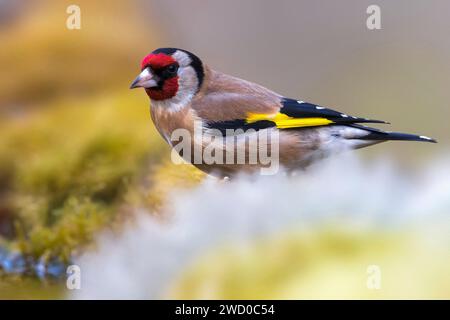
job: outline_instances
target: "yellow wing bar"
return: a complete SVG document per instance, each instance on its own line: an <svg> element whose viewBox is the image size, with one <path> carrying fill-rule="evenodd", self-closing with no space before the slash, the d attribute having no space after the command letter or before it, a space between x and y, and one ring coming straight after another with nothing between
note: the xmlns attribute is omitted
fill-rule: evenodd
<svg viewBox="0 0 450 320"><path fill-rule="evenodd" d="M267 121L271 121L275 123L277 128L283 129L304 127L321 126L330 124L335 123L329 119L317 117L311 118L297 118L291 117L281 113L271 114L258 114L250 113L246 119L247 123L252 123L265 120Z"/></svg>

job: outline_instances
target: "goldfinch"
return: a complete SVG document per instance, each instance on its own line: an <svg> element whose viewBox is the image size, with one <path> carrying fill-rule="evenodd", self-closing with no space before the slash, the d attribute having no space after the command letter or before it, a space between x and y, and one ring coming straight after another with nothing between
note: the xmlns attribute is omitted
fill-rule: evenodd
<svg viewBox="0 0 450 320"><path fill-rule="evenodd" d="M147 55L141 62L141 73L132 83L130 88L144 88L151 101L151 117L157 129L164 139L186 160L205 172L225 177L232 176L241 171L253 171L264 164L247 161L236 162L236 154L224 161L213 162L202 159L196 161L191 153L176 148L177 139L173 134L178 128L195 136L198 128L204 136L219 132L222 138L214 142L215 147L222 148L226 153L244 151L246 161L252 157L247 138L256 133L277 134L277 148L270 150L278 152L279 164L289 170L303 169L316 160L343 149L357 149L390 140L399 140L437 142L429 137L410 134L383 131L362 125L362 123L387 123L383 121L351 116L334 110L304 101L284 97L260 85L225 74L211 69L195 55L185 50L173 48L160 48ZM193 152L210 148L201 140L191 139L190 145ZM257 149L273 147L275 140L265 140L266 146L262 146L259 139ZM225 146L230 138L236 143L231 150Z"/></svg>

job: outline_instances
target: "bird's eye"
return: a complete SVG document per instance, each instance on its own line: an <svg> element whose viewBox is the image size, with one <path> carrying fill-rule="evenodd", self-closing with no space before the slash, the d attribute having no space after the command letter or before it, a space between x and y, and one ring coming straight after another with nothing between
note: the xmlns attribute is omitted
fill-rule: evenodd
<svg viewBox="0 0 450 320"><path fill-rule="evenodd" d="M178 66L174 64L172 65L171 65L167 67L167 71L172 74L176 73L178 69Z"/></svg>

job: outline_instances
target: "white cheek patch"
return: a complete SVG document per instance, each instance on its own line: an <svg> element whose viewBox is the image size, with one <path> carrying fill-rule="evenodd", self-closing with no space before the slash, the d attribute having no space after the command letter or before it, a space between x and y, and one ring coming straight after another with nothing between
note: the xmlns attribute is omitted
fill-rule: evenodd
<svg viewBox="0 0 450 320"><path fill-rule="evenodd" d="M197 75L193 67L189 66L187 67L183 67L179 69L178 76L179 88L178 93L190 94L194 95L197 90L199 85Z"/></svg>
<svg viewBox="0 0 450 320"><path fill-rule="evenodd" d="M196 92L198 87L198 79L195 70L190 66L186 67L180 67L178 74L178 90L175 96L169 99L158 101L153 101L151 106L158 108L162 108L166 111L172 112L176 112L186 107L190 103Z"/></svg>
<svg viewBox="0 0 450 320"><path fill-rule="evenodd" d="M179 63L180 67L185 67L189 66L192 61L190 57L185 52L178 50L171 56Z"/></svg>

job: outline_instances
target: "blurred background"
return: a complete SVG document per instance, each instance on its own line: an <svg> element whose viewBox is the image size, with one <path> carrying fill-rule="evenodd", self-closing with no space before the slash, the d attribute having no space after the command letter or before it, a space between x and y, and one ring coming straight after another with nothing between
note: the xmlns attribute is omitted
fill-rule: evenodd
<svg viewBox="0 0 450 320"><path fill-rule="evenodd" d="M95 298L109 296L110 281L130 272L136 275L116 283L113 297L128 298L450 298L448 215L450 211L450 174L448 168L450 99L450 43L448 39L450 3L444 0L420 1L268 1L142 0L126 1L22 1L0 0L0 298ZM191 166L173 166L170 161L170 151L155 130L149 116L149 102L145 92L127 90L139 70L140 59L156 48L171 46L193 51L214 69L262 84L284 95L334 108L354 115L391 121L394 130L422 134L436 138L440 144L388 143L358 151L355 166L361 166L357 175L334 177L344 183L322 194L327 179L320 170L303 178L316 188L287 179L276 180L279 205L259 207L251 205L270 198L271 182L239 180L230 187L212 182ZM82 264L87 286L75 295L65 288L65 265L76 262ZM366 285L367 265L380 265L386 279L381 290L369 290ZM70 30L66 28L67 6L74 4L81 8L81 30ZM381 30L366 29L367 9L373 3L381 7ZM295 226L305 224L304 214L318 213L312 228L292 228L290 217L299 213ZM308 206L289 202L305 191L312 201ZM188 233L185 238L176 238L177 232L163 228L171 225ZM253 212L261 212L268 225L280 225L275 230L256 223L262 218ZM245 203L238 209L218 210L230 203ZM207 205L198 193L212 189ZM161 284L148 274L159 275L169 268ZM95 282L98 269L110 277ZM407 219L415 207L421 219ZM213 227L215 213L225 227ZM357 192L366 187L372 192L361 197ZM201 245L213 238L216 248ZM367 205L373 219L366 221ZM325 207L323 197L334 199ZM234 229L244 230L234 237ZM430 224L440 226L438 233ZM232 193L233 186L242 193ZM209 228L217 232L206 234Z"/></svg>

